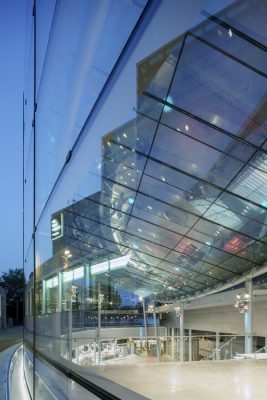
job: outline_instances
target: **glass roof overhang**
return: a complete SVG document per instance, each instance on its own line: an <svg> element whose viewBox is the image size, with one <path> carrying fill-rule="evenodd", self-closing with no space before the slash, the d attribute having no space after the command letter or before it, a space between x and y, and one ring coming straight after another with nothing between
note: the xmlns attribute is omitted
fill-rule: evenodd
<svg viewBox="0 0 267 400"><path fill-rule="evenodd" d="M267 112L266 48L264 44L217 18L209 20L166 46L157 53L138 65L139 79L137 117L104 137L102 144L102 187L101 191L76 203L62 211L68 228L67 240L75 262L89 259L92 266L108 260L125 256L129 258L125 267L111 271L113 278L118 277L127 290L130 280L134 280L138 291L150 296L174 300L221 286L264 264L267 259ZM161 61L155 64L153 58Z"/></svg>

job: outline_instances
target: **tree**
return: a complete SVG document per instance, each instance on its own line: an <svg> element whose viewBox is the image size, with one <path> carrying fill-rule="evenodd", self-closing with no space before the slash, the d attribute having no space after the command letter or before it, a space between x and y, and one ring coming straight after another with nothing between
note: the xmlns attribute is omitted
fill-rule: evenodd
<svg viewBox="0 0 267 400"><path fill-rule="evenodd" d="M6 302L7 300L7 317L14 319L16 323L21 323L23 320L23 299L25 287L25 278L23 269L16 268L12 269L10 268L7 272L3 272L0 278L0 284L6 289L7 297Z"/></svg>

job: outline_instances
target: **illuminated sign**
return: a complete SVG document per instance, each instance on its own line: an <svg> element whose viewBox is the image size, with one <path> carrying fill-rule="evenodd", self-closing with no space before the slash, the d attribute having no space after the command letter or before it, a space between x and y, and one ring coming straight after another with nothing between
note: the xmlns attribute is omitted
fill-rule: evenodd
<svg viewBox="0 0 267 400"><path fill-rule="evenodd" d="M54 214L52 219L51 222L51 239L54 240L55 240L63 236L63 214L61 213L56 213L58 214Z"/></svg>

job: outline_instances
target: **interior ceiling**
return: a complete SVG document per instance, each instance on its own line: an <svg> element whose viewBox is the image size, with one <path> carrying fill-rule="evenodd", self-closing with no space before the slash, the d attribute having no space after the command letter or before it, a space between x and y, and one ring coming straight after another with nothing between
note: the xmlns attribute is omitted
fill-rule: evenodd
<svg viewBox="0 0 267 400"><path fill-rule="evenodd" d="M257 7L245 10L231 7L228 18L227 13L223 12L223 21L210 19L149 58L138 66L139 78L137 117L103 138L102 191L72 205L64 210L68 238L74 261L90 260L94 264L126 254L130 255L130 260L124 267L112 271L112 276L127 288L135 287L146 295L175 299L190 295L221 285L249 271L255 266L261 266L267 259L267 146L266 101L267 97L266 72L267 60L265 44L258 41L260 35L245 29L242 23L242 15L248 27L251 20L257 19ZM231 26L224 21L231 21Z"/></svg>

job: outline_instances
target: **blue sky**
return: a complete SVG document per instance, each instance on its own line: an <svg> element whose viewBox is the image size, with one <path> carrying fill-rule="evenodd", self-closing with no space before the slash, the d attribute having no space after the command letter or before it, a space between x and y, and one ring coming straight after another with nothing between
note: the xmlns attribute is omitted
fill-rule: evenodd
<svg viewBox="0 0 267 400"><path fill-rule="evenodd" d="M25 4L24 0L0 0L0 47L1 51L0 64L0 133L1 137L0 148L0 177L1 185L0 216L1 236L0 240L1 246L0 269L0 273L10 267L22 267L22 103L24 68L24 52Z"/></svg>

